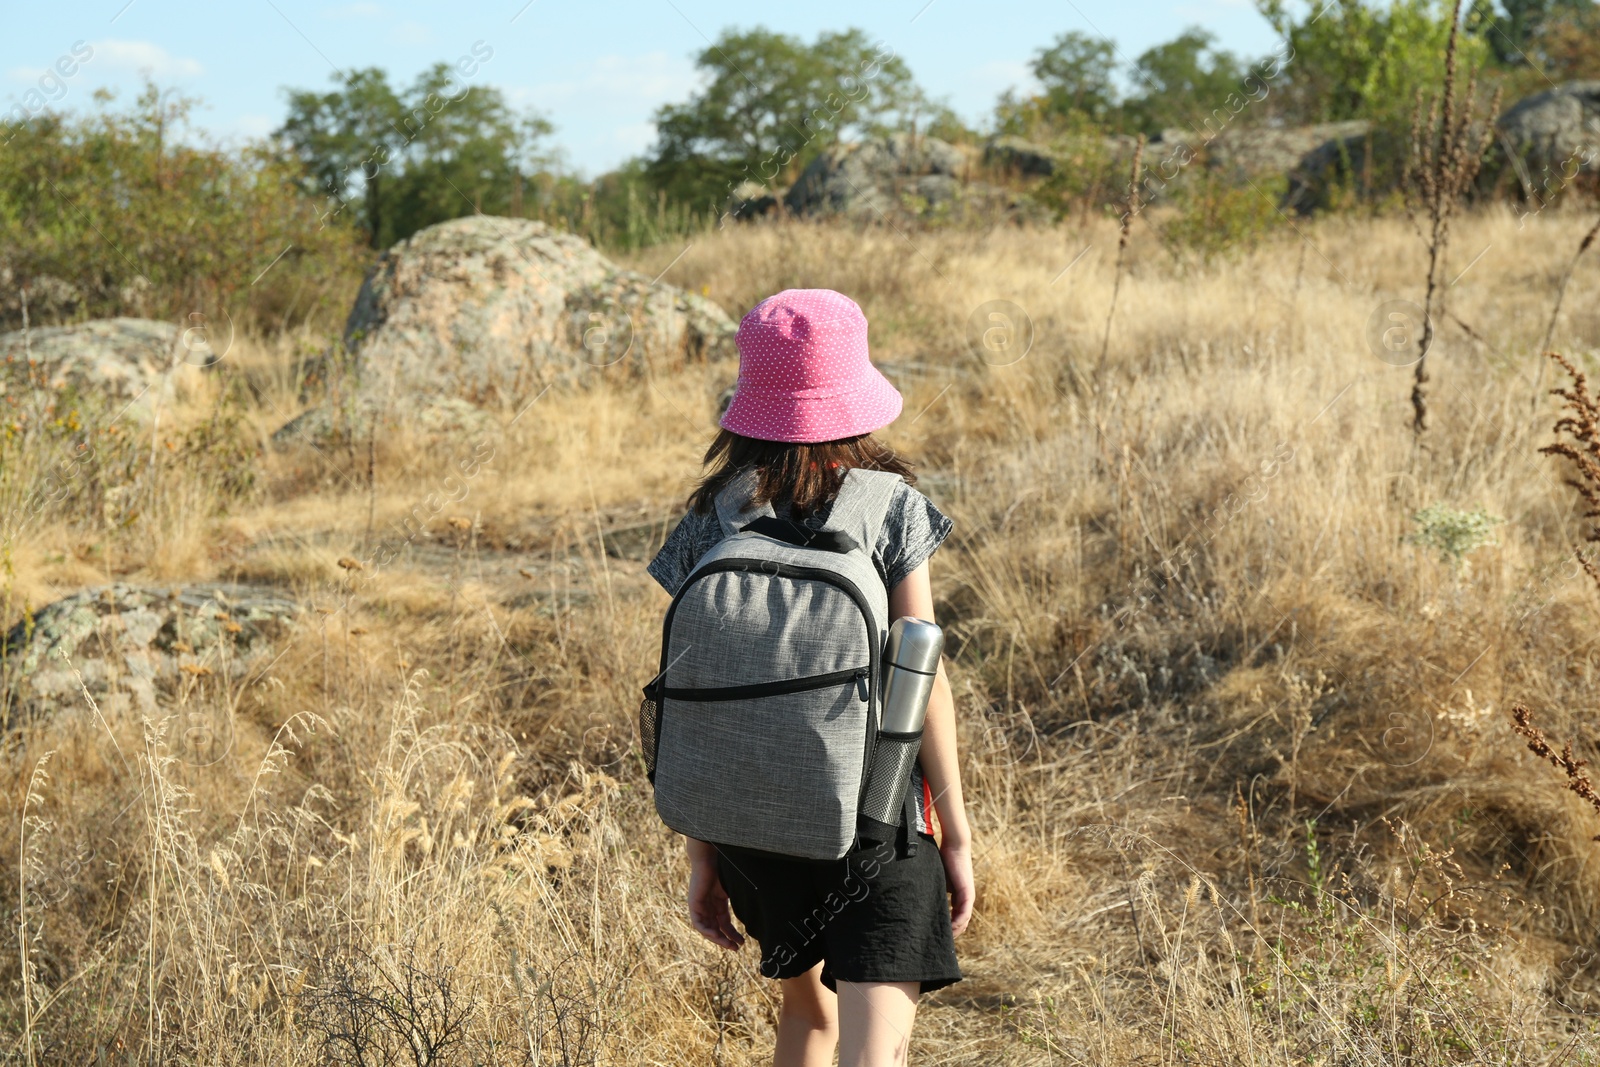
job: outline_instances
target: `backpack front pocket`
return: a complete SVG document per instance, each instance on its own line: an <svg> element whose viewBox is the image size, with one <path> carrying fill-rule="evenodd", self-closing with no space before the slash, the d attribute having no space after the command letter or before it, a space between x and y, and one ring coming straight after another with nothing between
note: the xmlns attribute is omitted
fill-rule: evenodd
<svg viewBox="0 0 1600 1067"><path fill-rule="evenodd" d="M820 685L810 677L805 688L746 697L727 697L726 691L710 699L662 698L655 794L657 812L671 828L700 840L819 860L836 859L848 849L856 830L858 796L861 791L868 704L859 698L853 670Z"/></svg>

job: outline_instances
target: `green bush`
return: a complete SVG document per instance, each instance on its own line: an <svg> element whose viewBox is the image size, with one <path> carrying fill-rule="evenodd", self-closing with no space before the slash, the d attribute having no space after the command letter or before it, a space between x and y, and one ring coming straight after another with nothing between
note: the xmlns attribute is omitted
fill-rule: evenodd
<svg viewBox="0 0 1600 1067"><path fill-rule="evenodd" d="M21 314L17 287L27 283L52 299L34 302L35 321L72 320L127 314L192 323L197 313L210 323L274 328L309 320L337 323L352 300L366 256L351 220L321 217L319 203L301 192L298 165L264 142L231 151L192 143L184 124L195 101L171 97L149 84L132 107L109 109L110 93L97 93L98 110L82 117L45 113L18 127L0 150L0 283L0 321L14 328Z"/></svg>
<svg viewBox="0 0 1600 1067"><path fill-rule="evenodd" d="M1249 250L1282 227L1283 216L1278 207L1285 183L1283 179L1240 184L1197 163L1171 187L1175 214L1158 226L1164 242L1175 255L1192 254L1205 263L1217 257Z"/></svg>
<svg viewBox="0 0 1600 1067"><path fill-rule="evenodd" d="M1504 519L1490 514L1480 506L1469 512L1455 509L1443 504L1434 504L1415 513L1412 517L1417 529L1405 537L1406 542L1436 551L1441 561L1460 567L1464 565L1469 554L1481 547L1498 544L1493 528L1502 523Z"/></svg>

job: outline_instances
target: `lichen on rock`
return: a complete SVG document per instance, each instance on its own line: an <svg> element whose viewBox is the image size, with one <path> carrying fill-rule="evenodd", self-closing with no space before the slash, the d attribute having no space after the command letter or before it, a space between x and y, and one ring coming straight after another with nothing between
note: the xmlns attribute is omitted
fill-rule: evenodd
<svg viewBox="0 0 1600 1067"><path fill-rule="evenodd" d="M82 692L86 689L105 717L135 713L156 719L188 702L197 687L210 683L237 682L272 659L300 612L300 606L273 588L228 584L200 584L178 587L146 587L120 583L83 590L28 614L8 631L3 651L7 727L73 709L91 712Z"/></svg>

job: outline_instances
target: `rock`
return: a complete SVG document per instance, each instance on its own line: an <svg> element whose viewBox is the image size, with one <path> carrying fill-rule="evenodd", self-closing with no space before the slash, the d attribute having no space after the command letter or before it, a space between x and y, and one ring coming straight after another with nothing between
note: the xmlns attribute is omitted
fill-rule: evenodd
<svg viewBox="0 0 1600 1067"><path fill-rule="evenodd" d="M960 193L959 175L965 170L966 158L961 151L943 140L930 137L913 138L907 133L896 133L884 138L861 142L839 142L822 151L806 168L785 196L785 206L798 216L839 215L867 219L896 215L923 213L903 200L906 193L922 199L928 207L950 202ZM929 177L943 180L927 182Z"/></svg>
<svg viewBox="0 0 1600 1067"><path fill-rule="evenodd" d="M1328 208L1347 198L1366 200L1388 195L1399 189L1407 156L1406 138L1395 131L1379 128L1331 139L1306 154L1290 172L1282 207L1303 215Z"/></svg>
<svg viewBox="0 0 1600 1067"><path fill-rule="evenodd" d="M1334 140L1361 139L1372 126L1365 119L1293 127L1231 124L1222 127L1213 134L1210 130L1165 130L1151 145L1146 158L1151 167L1161 167L1180 145L1209 170L1221 172L1229 178L1238 179L1286 175L1293 171L1309 153Z"/></svg>
<svg viewBox="0 0 1600 1067"><path fill-rule="evenodd" d="M971 219L1019 221L1042 218L1045 212L1027 195L990 183L965 180L969 161L965 151L939 139L898 133L878 140L834 144L813 160L783 198L786 208L797 215L815 217L839 216L861 221L911 220L937 222Z"/></svg>
<svg viewBox="0 0 1600 1067"><path fill-rule="evenodd" d="M1515 181L1526 198L1547 202L1574 177L1580 167L1592 175L1600 166L1600 81L1574 81L1520 100L1497 119L1497 157L1489 168L1497 181Z"/></svg>
<svg viewBox="0 0 1600 1067"><path fill-rule="evenodd" d="M35 326L58 324L73 317L85 303L84 295L79 287L61 278L46 274L36 274L31 277L19 277L10 266L0 266L0 329L20 329L22 322L22 288L27 287L27 305L30 322Z"/></svg>
<svg viewBox="0 0 1600 1067"><path fill-rule="evenodd" d="M982 158L986 166L1027 176L1051 176L1060 164L1057 154L1050 148L1016 136L1001 136L993 138L986 143Z"/></svg>
<svg viewBox="0 0 1600 1067"><path fill-rule="evenodd" d="M222 584L202 584L180 587L142 587L122 584L90 588L50 604L14 626L6 637L4 672L15 693L8 728L41 715L77 711L91 715L78 678L107 718L132 713L160 719L172 714L178 747L206 752L194 718L211 715L201 707L219 702L195 699L226 681L237 681L270 662L301 608L271 588ZM221 723L203 723L213 742L221 739Z"/></svg>
<svg viewBox="0 0 1600 1067"><path fill-rule="evenodd" d="M492 413L462 398L445 396L439 397L415 398L404 407L408 430L427 438L487 439L499 433L500 421ZM372 408L363 404L358 396L352 396L347 403L328 401L306 410L275 431L271 436L272 443L280 448L300 443L319 444L330 441L359 442L373 425L370 419Z"/></svg>
<svg viewBox="0 0 1600 1067"><path fill-rule="evenodd" d="M345 338L357 384L353 410L409 413L445 397L501 412L521 406L547 386L591 381L599 369L616 366L629 373L733 355L734 323L713 302L615 266L581 238L526 219L469 216L427 228L387 250L368 273L346 325Z"/></svg>
<svg viewBox="0 0 1600 1067"><path fill-rule="evenodd" d="M180 331L173 323L135 318L118 318L0 333L0 388L9 399L37 390L60 392L73 389L93 402L101 399L132 420L146 419L159 406L198 382L199 369L217 358L197 333Z"/></svg>
<svg viewBox="0 0 1600 1067"><path fill-rule="evenodd" d="M783 194L770 189L766 186L754 181L747 181L739 184L730 195L728 203L725 208L726 217L741 221L747 221L773 213L777 209Z"/></svg>

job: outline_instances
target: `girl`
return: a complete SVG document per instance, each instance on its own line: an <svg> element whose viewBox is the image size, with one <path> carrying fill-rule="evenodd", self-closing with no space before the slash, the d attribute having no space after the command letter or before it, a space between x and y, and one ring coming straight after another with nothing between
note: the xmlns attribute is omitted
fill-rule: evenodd
<svg viewBox="0 0 1600 1067"><path fill-rule="evenodd" d="M918 995L961 979L952 941L969 923L974 895L969 832L958 769L953 698L941 663L930 700L913 789L915 833L927 847L861 846L834 864L792 860L686 839L690 871L688 901L692 925L707 940L732 951L743 945L729 908L761 946L763 975L780 980L783 994L774 1061L777 1067L825 1067L838 1044L840 1067L876 1067L904 1063ZM736 335L740 358L737 387L704 460L707 472L689 499L689 510L647 569L673 595L701 558L722 536L713 501L729 481L754 468L756 503L768 502L779 515L820 530L848 469L861 466L902 476L872 557L889 595L890 617L934 618L927 561L948 534L952 523L920 492L908 464L870 435L900 415L903 398L869 362L866 319L855 302L831 290L787 290L760 303L745 316ZM933 811L942 832L935 848Z"/></svg>

